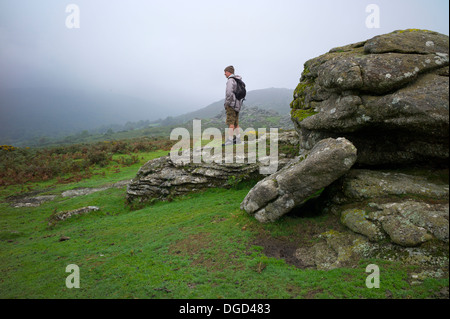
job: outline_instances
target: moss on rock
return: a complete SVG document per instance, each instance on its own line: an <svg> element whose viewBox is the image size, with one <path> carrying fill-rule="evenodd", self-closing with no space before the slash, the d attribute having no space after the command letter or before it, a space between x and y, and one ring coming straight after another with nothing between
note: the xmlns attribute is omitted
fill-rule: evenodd
<svg viewBox="0 0 450 319"><path fill-rule="evenodd" d="M311 109L305 109L307 110L302 109L298 109L296 110L292 110L291 113L291 117L297 121L300 122L304 120L306 118L314 115L319 113Z"/></svg>

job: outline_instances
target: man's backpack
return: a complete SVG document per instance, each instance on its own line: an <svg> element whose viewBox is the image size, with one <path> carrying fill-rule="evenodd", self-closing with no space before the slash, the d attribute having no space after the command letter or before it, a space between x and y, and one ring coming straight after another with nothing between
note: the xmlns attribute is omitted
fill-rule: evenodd
<svg viewBox="0 0 450 319"><path fill-rule="evenodd" d="M245 99L246 95L246 87L245 83L241 80L234 77L233 78L236 82L236 88L234 92L235 96L237 100L241 100Z"/></svg>

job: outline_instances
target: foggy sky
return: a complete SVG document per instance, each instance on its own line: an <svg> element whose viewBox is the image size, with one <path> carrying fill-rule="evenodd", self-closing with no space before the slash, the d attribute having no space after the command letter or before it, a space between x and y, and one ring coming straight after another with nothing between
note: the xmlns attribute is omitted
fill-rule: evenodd
<svg viewBox="0 0 450 319"><path fill-rule="evenodd" d="M315 0L163 0L0 0L0 88L41 87L65 87L119 93L150 100L163 101L170 112L179 114L198 109L224 97L225 81L223 70L227 65L235 65L236 73L242 76L249 90L273 87L295 89L305 62L336 47L365 40L377 35L408 28L428 29L449 35L449 5L447 0ZM72 3L78 5L80 12L80 29L66 28L66 6ZM368 15L366 6L373 3L380 7L380 28L367 28L365 22Z"/></svg>

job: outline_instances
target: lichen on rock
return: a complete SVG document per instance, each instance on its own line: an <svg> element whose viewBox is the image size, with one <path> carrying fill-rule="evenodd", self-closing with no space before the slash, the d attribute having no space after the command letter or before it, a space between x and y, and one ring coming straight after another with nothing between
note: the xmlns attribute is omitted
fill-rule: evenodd
<svg viewBox="0 0 450 319"><path fill-rule="evenodd" d="M371 165L398 164L432 161L447 161L449 156L449 100L448 96L449 86L448 70L449 62L449 43L448 36L425 30L404 30L381 35L365 41L331 50L327 53L306 62L300 81L294 93L294 98L291 104L291 117L300 136L300 147L309 151L320 139L344 137L351 141L358 150L358 163Z"/></svg>

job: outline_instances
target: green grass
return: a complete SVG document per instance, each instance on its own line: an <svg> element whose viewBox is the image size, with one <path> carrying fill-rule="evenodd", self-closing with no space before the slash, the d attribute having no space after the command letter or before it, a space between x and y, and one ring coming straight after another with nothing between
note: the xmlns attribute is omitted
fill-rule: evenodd
<svg viewBox="0 0 450 319"><path fill-rule="evenodd" d="M167 202L162 202L134 211L125 206L125 189L111 189L75 198L57 198L38 207L13 208L4 199L14 194L18 187L2 188L0 196L0 298L243 298L388 298L430 298L443 287L448 287L448 279L427 279L422 285L410 285L408 277L411 267L379 260L362 260L357 268L323 271L299 269L281 259L265 256L263 247L255 244L258 237L283 238L294 236L314 224L325 225L330 217L326 215L301 218L286 217L275 223L263 225L239 209L240 204L254 183L248 182L231 189L213 189ZM59 185L52 181L32 184L38 189L53 187L49 193L57 194L64 190L80 187L97 187L133 177L142 163L149 159L166 155L166 151L140 154L140 162L128 167L120 167L120 173L113 166L97 168L92 178L78 183ZM48 219L53 212L71 210L86 206L99 206L100 210L89 214L76 216L48 227ZM381 289L368 289L365 285L366 275L365 268L370 262L380 266ZM68 289L64 283L68 274L64 271L70 263L80 267L80 289ZM58 241L62 236L68 236L70 240Z"/></svg>

